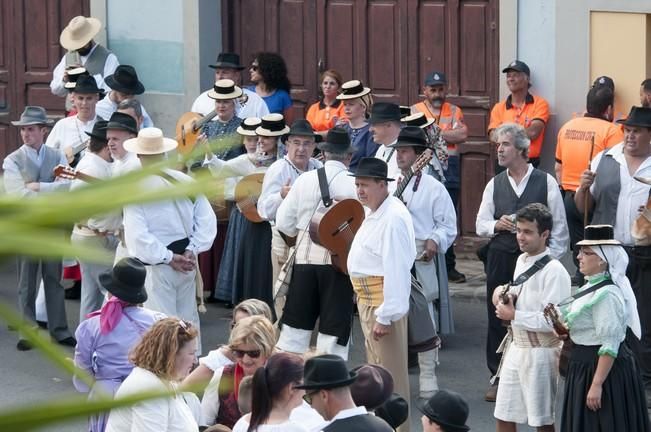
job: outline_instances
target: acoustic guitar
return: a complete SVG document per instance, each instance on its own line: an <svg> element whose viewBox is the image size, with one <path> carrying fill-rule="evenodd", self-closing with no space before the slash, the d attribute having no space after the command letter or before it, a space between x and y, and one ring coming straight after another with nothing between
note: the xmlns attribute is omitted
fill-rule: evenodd
<svg viewBox="0 0 651 432"><path fill-rule="evenodd" d="M261 193L264 176L264 173L254 173L243 177L235 186L234 195L237 207L246 219L254 223L259 223L264 221L257 212L257 203Z"/></svg>
<svg viewBox="0 0 651 432"><path fill-rule="evenodd" d="M68 166L61 165L57 165L53 170L55 177L67 179L71 180L78 179L90 183L100 181L102 180L100 179L86 174Z"/></svg>
<svg viewBox="0 0 651 432"><path fill-rule="evenodd" d="M410 181L412 177L422 170L429 162L433 157L433 153L432 149L427 149L416 159L402 180L398 184L394 193L394 196L402 200L402 194L406 188Z"/></svg>
<svg viewBox="0 0 651 432"><path fill-rule="evenodd" d="M311 218L309 229L310 236L313 242L327 249L331 252L331 257L332 265L339 271L348 275L347 262L348 254L355 235L362 223L365 217L364 209L361 203L355 199L344 199L328 207L322 207L316 210L315 214Z"/></svg>
<svg viewBox="0 0 651 432"><path fill-rule="evenodd" d="M209 121L213 119L217 114L216 110L214 110L204 116L198 113L192 112L187 112L181 115L176 125L176 140L178 143L178 152L183 155L189 154L193 150L202 127Z"/></svg>

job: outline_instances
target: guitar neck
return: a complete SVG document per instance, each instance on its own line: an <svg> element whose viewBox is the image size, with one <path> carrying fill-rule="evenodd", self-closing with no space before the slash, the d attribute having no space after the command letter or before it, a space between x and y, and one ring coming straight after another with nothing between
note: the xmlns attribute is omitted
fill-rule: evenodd
<svg viewBox="0 0 651 432"><path fill-rule="evenodd" d="M412 177L413 177L415 173L412 167L409 171L408 173L398 185L395 192L394 191L394 196L401 199L403 193Z"/></svg>
<svg viewBox="0 0 651 432"><path fill-rule="evenodd" d="M81 180L85 182L96 182L100 180L100 179L97 178L86 174L82 172L77 171L75 175L77 179Z"/></svg>
<svg viewBox="0 0 651 432"><path fill-rule="evenodd" d="M217 115L217 112L218 111L214 110L207 114L195 123L193 128L195 132L201 129L207 122L211 120Z"/></svg>

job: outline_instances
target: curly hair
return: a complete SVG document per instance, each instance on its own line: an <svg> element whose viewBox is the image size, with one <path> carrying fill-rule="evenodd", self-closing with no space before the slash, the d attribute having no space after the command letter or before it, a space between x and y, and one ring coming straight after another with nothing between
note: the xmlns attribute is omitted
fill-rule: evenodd
<svg viewBox="0 0 651 432"><path fill-rule="evenodd" d="M198 333L197 329L193 327L191 323L177 318L166 318L158 321L144 334L141 340L131 353L129 359L136 366L147 370L162 378L169 380L174 379L174 374L176 354L189 342L197 337Z"/></svg>
<svg viewBox="0 0 651 432"><path fill-rule="evenodd" d="M285 61L279 54L270 52L260 52L255 57L258 63L259 72L262 77L264 83L271 89L279 89L287 91L289 93L291 89L291 85L287 75L287 67Z"/></svg>

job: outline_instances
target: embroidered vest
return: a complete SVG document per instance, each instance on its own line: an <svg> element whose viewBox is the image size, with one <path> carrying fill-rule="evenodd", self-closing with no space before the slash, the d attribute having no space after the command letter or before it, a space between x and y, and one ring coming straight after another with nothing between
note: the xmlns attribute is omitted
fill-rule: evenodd
<svg viewBox="0 0 651 432"><path fill-rule="evenodd" d="M218 395L220 403L216 421L217 424L222 424L232 429L235 424L242 415L239 410L238 402L235 397L235 391L234 387L235 377L235 365L229 365L224 368L218 387Z"/></svg>

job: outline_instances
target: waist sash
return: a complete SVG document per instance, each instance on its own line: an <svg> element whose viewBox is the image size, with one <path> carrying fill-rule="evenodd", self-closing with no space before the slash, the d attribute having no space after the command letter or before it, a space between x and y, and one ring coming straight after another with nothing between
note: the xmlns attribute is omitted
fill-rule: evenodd
<svg viewBox="0 0 651 432"><path fill-rule="evenodd" d="M383 291L383 276L367 276L363 277L351 277L353 288L358 298L358 303L373 307L378 307L384 302Z"/></svg>

